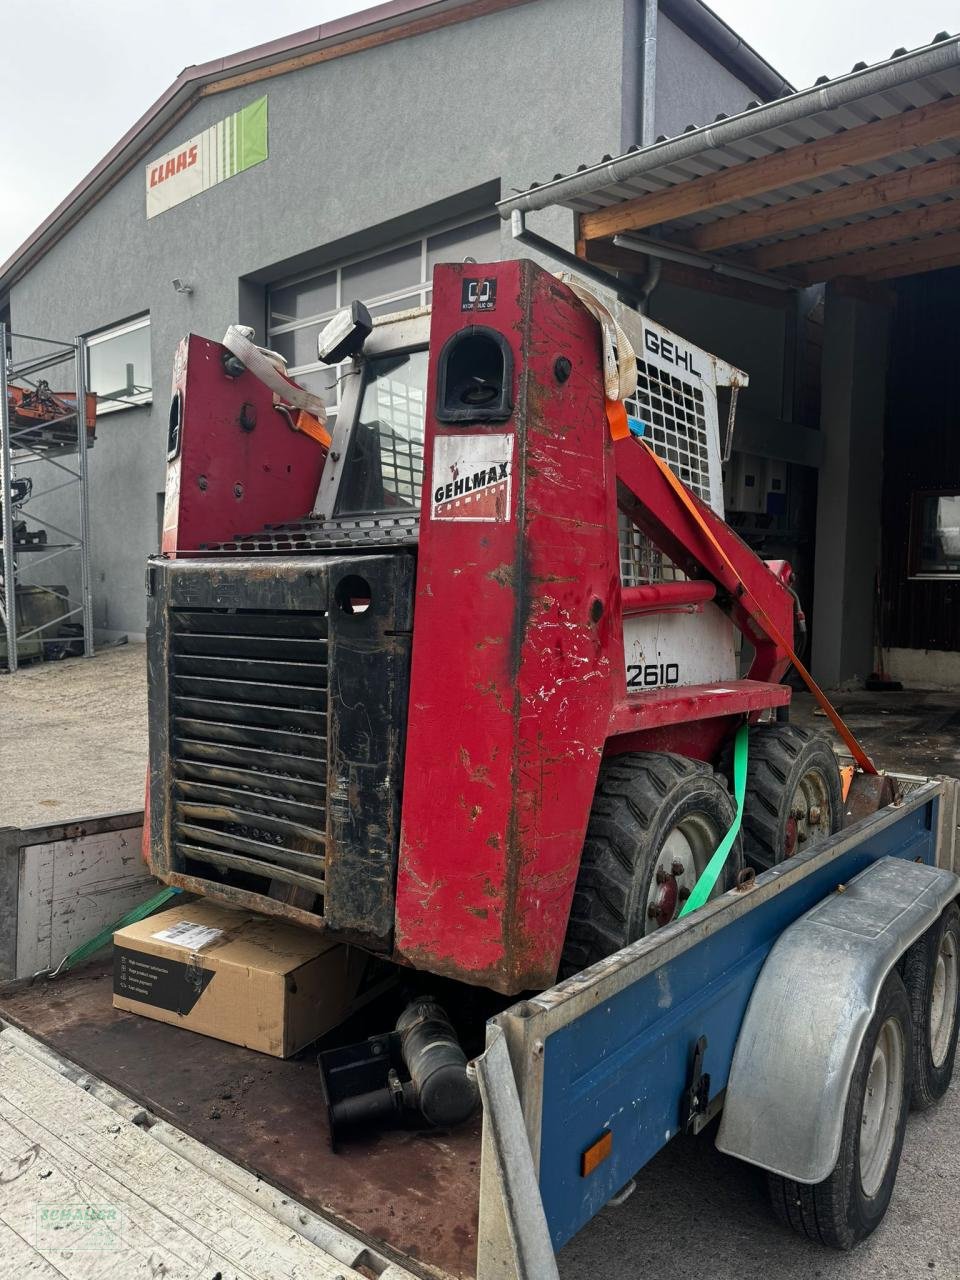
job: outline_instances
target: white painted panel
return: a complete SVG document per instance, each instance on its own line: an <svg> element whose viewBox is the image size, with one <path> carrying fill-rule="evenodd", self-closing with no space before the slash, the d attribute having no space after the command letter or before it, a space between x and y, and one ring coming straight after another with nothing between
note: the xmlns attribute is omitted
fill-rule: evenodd
<svg viewBox="0 0 960 1280"><path fill-rule="evenodd" d="M624 641L628 694L664 685L679 686L733 680L737 674L735 627L714 603L706 603L702 612L679 612L642 615L624 618Z"/></svg>
<svg viewBox="0 0 960 1280"><path fill-rule="evenodd" d="M62 1280L201 1280L216 1276L248 1280L363 1280L360 1273L292 1230L263 1207L161 1143L126 1116L9 1041L5 1032L0 1044L0 1277L58 1277ZM413 1280L406 1271L396 1269L397 1280Z"/></svg>
<svg viewBox="0 0 960 1280"><path fill-rule="evenodd" d="M85 835L74 839L23 846L20 850L16 977L23 977L54 966L69 952L157 891L157 881L147 872L140 853L140 827Z"/></svg>

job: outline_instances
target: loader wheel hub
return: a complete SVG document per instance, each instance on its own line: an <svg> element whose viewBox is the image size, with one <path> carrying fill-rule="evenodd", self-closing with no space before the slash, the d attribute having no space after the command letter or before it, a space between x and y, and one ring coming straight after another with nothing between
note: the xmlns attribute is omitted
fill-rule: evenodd
<svg viewBox="0 0 960 1280"><path fill-rule="evenodd" d="M670 874L657 888L654 898L648 909L648 916L660 927L670 922L676 914L679 897L678 881Z"/></svg>
<svg viewBox="0 0 960 1280"><path fill-rule="evenodd" d="M827 782L820 769L812 769L800 778L794 793L789 814L784 827L783 857L788 858L794 855L798 849L813 840L830 834L832 829L832 813Z"/></svg>
<svg viewBox="0 0 960 1280"><path fill-rule="evenodd" d="M788 858L792 856L796 851L798 836L798 828L797 819L791 816L787 820L785 827L784 850L784 856Z"/></svg>
<svg viewBox="0 0 960 1280"><path fill-rule="evenodd" d="M694 813L684 817L669 833L661 848L650 884L647 902L647 933L667 925L676 918L711 855L719 838L712 825L702 814Z"/></svg>

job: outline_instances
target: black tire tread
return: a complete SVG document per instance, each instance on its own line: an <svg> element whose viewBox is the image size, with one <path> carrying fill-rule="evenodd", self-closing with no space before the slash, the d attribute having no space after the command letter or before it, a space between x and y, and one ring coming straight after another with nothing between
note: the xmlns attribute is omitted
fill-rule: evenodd
<svg viewBox="0 0 960 1280"><path fill-rule="evenodd" d="M664 804L678 787L697 775L717 781L726 794L726 781L705 763L669 753L641 752L618 755L602 763L592 806L568 926L560 975L576 973L629 943L629 907L645 835L651 831ZM730 854L736 872L741 865L740 842Z"/></svg>
<svg viewBox="0 0 960 1280"><path fill-rule="evenodd" d="M960 934L960 908L955 901L945 909L937 921L908 951L903 961L902 974L910 1007L914 1034L913 1045L913 1086L910 1106L917 1111L926 1110L941 1099L949 1086L953 1072L960 1029L960 1015L955 1020L952 1044L941 1067L934 1068L929 1046L929 986L932 962L943 932L951 926Z"/></svg>
<svg viewBox="0 0 960 1280"><path fill-rule="evenodd" d="M750 732L743 828L744 853L747 859L762 869L782 861L782 846L778 837L781 811L791 774L796 771L803 756L819 757L825 766L835 772L833 826L834 832L842 825L843 814L838 765L828 737L787 723L755 726ZM729 748L724 755L724 772L732 779L732 754Z"/></svg>
<svg viewBox="0 0 960 1280"><path fill-rule="evenodd" d="M816 1243L839 1250L849 1250L879 1225L892 1193L901 1152L906 1119L906 1107L901 1118L899 1134L891 1153L889 1169L893 1170L889 1185L877 1193L885 1198L873 1220L865 1221L855 1193L851 1189L852 1178L859 1178L858 1143L861 1098L854 1096L854 1084L851 1080L840 1149L834 1171L820 1183L809 1185L772 1173L767 1174L769 1198L775 1216L785 1225ZM907 1093L911 1086L912 1039L908 996L899 973L895 969L888 977L879 997L871 1029L885 1019L894 1006L899 1006L907 1038L905 1068ZM854 1068L854 1077L860 1072L867 1074L860 1056Z"/></svg>

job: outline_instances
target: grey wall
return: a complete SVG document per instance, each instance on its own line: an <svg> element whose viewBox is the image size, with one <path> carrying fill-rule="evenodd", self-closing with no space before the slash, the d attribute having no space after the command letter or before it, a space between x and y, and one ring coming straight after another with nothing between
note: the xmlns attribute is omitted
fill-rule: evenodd
<svg viewBox="0 0 960 1280"><path fill-rule="evenodd" d="M718 62L679 27L660 13L658 18L657 47L657 100L655 126L656 135L672 136L683 132L688 124L701 125L712 122L720 112L732 115L744 110L757 95Z"/></svg>
<svg viewBox="0 0 960 1280"><path fill-rule="evenodd" d="M202 100L13 288L13 328L44 335L86 333L150 310L154 404L101 416L90 462L91 541L95 624L101 631L140 634L144 629L143 562L157 547L157 494L163 489L165 434L170 370L176 343L188 330L216 338L238 317L263 331L262 283L316 262L375 247L495 196L616 151L620 138L624 0L540 0L512 9L331 61ZM148 222L144 207L144 164L265 93L269 100L269 159ZM661 17L659 92L663 131L744 106L748 91L671 23ZM573 215L557 209L531 219L532 228L572 247ZM666 321L697 340L697 331L680 315ZM63 581L65 559L39 581ZM174 276L194 286L190 296L174 293ZM503 255L516 252L505 224ZM54 498L39 515L61 516ZM705 343L736 361L738 352Z"/></svg>

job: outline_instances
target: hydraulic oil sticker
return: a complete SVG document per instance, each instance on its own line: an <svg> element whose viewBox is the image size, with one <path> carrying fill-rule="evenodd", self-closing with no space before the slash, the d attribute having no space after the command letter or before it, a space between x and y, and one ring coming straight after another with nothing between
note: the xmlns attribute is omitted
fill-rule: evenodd
<svg viewBox="0 0 960 1280"><path fill-rule="evenodd" d="M432 477L432 520L456 520L475 522L507 522L510 518L514 438L512 434L490 433L481 435L453 435L436 437L434 443Z"/></svg>
<svg viewBox="0 0 960 1280"><path fill-rule="evenodd" d="M461 294L461 311L491 311L496 309L497 278L485 278L483 279L466 279L462 281Z"/></svg>

